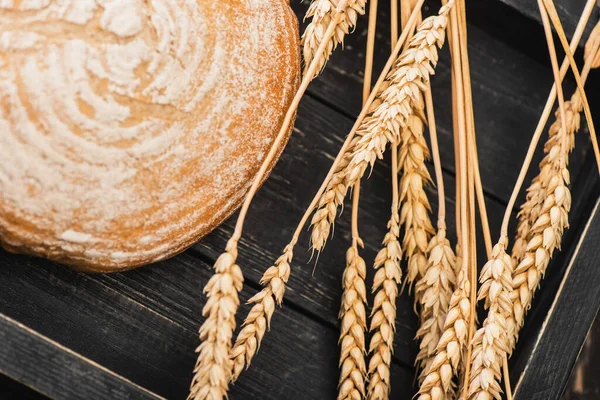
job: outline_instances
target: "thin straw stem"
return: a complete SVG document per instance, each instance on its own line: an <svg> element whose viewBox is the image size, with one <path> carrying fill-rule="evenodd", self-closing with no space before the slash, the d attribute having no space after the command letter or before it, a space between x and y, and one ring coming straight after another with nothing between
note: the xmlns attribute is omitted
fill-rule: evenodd
<svg viewBox="0 0 600 400"><path fill-rule="evenodd" d="M457 90L455 80L451 78L452 102L453 128L454 153L455 161L455 173L456 177L455 188L456 197L455 212L455 221L457 241L457 247L461 247L462 232L461 225L462 218L461 213L462 208L461 204L462 200L461 191L461 178L462 174L461 171L459 149L458 134L458 129L456 99L456 92ZM451 76L455 75L454 65L451 66ZM449 46L450 50L451 46Z"/></svg>
<svg viewBox="0 0 600 400"><path fill-rule="evenodd" d="M352 204L351 223L352 245L356 249L361 241L358 229L358 210L360 194L360 181L354 185L353 192Z"/></svg>
<svg viewBox="0 0 600 400"><path fill-rule="evenodd" d="M398 0L390 0L390 19L391 41L391 45L393 48L398 37ZM405 0L403 1L409 1Z"/></svg>
<svg viewBox="0 0 600 400"><path fill-rule="evenodd" d="M471 159L473 163L475 188L478 206L482 227L487 256L490 257L492 249L492 242L482 182L480 174L476 142L475 126L473 110L472 91L470 73L470 66L468 54L466 20L466 10L463 2L459 2L459 31L462 41L465 45L460 55L463 68L463 77L465 97L465 102L467 114L466 123L467 121L467 130L471 136L470 139L472 141L471 152Z"/></svg>
<svg viewBox="0 0 600 400"><path fill-rule="evenodd" d="M369 4L369 16L366 48L365 63L362 98L363 105L367 102L371 89L373 70L374 46L375 40L378 4L378 0L371 0Z"/></svg>
<svg viewBox="0 0 600 400"><path fill-rule="evenodd" d="M425 101L430 137L433 161L436 179L436 183L438 192L438 220L437 224L438 229L446 229L445 217L446 215L445 198L445 194L442 169L441 164L438 141L433 102L431 90L431 86L428 82L428 87L425 96Z"/></svg>
<svg viewBox="0 0 600 400"><path fill-rule="evenodd" d="M451 35L452 60L454 75L455 86L458 135L460 174L460 209L461 219L460 223L461 227L461 247L463 251L462 264L461 268L468 269L469 260L468 253L470 238L469 239L468 214L468 178L467 174L468 168L466 136L464 110L464 97L462 77L462 70L460 60L460 47L459 40L457 11L455 7L450 13ZM474 316L472 316L469 324L468 353L468 359L470 359L471 348L470 344L473 334ZM468 362L465 375L466 379L464 387L468 388L468 379L470 366Z"/></svg>
<svg viewBox="0 0 600 400"><path fill-rule="evenodd" d="M363 85L363 105L367 102L370 93L373 69L374 47L376 28L378 0L372 0L370 3L366 50L366 54L364 74ZM352 233L352 246L356 248L361 241L358 229L358 209L360 194L360 180L354 185L352 203L351 227Z"/></svg>
<svg viewBox="0 0 600 400"><path fill-rule="evenodd" d="M469 262L470 300L469 343L473 337L476 326L477 280L477 270L475 198L477 199L483 231L487 256L491 257L492 247L491 236L480 173L477 151L470 74L470 68L468 54L466 20L466 13L464 0L460 0L457 5L459 43L462 45L459 54L461 63L462 81L462 88L465 98L465 105L463 109L465 113L468 156L468 181L469 213L468 217L469 223L469 243L468 256ZM468 345L465 372L465 388L469 379L467 378L470 374L472 346Z"/></svg>
<svg viewBox="0 0 600 400"><path fill-rule="evenodd" d="M513 396L512 391L510 384L510 377L508 365L508 358L506 354L504 354L503 365L503 379L505 384L505 388L507 400L513 400Z"/></svg>
<svg viewBox="0 0 600 400"><path fill-rule="evenodd" d="M391 170L392 178L391 176L392 184L392 209L395 213L399 206L398 174L398 141L394 141L391 146L391 160L392 166ZM390 10L391 40L392 49L397 44L398 34L398 0L390 0ZM407 40L412 36L411 32L407 32ZM418 15L420 15L420 5L418 10L416 9ZM412 31L412 28L408 29L403 27L406 31Z"/></svg>
<svg viewBox="0 0 600 400"><path fill-rule="evenodd" d="M543 0L538 0L538 5L542 19L545 34L549 52L555 82L557 82L557 94L559 105L559 111L561 122L561 128L562 132L567 132L566 125L566 116L564 94L563 95L562 84L558 84L561 80L560 77L560 73L558 65L558 58L556 53L556 49L553 37L551 24L548 17ZM569 135L564 134L561 142L561 146L564 150L566 146L565 141Z"/></svg>
<svg viewBox="0 0 600 400"><path fill-rule="evenodd" d="M255 194L259 187L267 171L279 149L281 143L285 137L291 124L300 101L319 66L320 59L344 14L348 0L340 0L336 8L334 17L329 24L324 34L317 51L318 56L311 62L307 72L302 81L288 109L279 132L271 146L270 150L262 164L252 183L251 187L246 196L242 205L231 240L232 243L237 243L242 234L243 225L247 212Z"/></svg>

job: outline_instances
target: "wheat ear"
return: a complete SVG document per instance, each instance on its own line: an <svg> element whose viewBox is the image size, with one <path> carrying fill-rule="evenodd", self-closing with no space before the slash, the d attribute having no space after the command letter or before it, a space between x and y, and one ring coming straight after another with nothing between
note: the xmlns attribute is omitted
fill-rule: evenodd
<svg viewBox="0 0 600 400"><path fill-rule="evenodd" d="M402 251L398 239L400 227L397 207L392 207L392 214L388 226L388 230L383 241L384 246L377 255L374 264L375 273L372 292L376 293L371 314L370 331L372 335L369 347L370 358L368 372L369 381L368 388L368 400L380 400L388 398L390 386L390 367L393 350L393 343L395 330L396 300L402 273L400 266Z"/></svg>
<svg viewBox="0 0 600 400"><path fill-rule="evenodd" d="M283 253L269 269L264 273L260 283L265 287L247 302L254 304L243 323L243 327L236 339L235 344L230 352L230 356L232 363L232 370L231 381L235 381L239 376L245 367L249 367L252 359L258 350L266 330L269 329L271 318L275 310L275 304L281 306L285 290L285 286L289 278L291 269L290 264L293 257L293 251L294 243L290 243L285 248Z"/></svg>
<svg viewBox="0 0 600 400"><path fill-rule="evenodd" d="M339 0L313 0L310 5L304 19L311 18L311 21L306 28L302 36L301 41L305 65L304 75L308 74L308 67L319 52L319 45L321 42L324 34L333 17L335 11L338 6ZM357 21L358 15L363 15L365 11L366 0L350 0L345 7L344 16L336 25L334 35L328 40L328 44L322 51L318 67L315 73L317 75L324 67L329 57L338 45L343 44L344 38L355 26Z"/></svg>
<svg viewBox="0 0 600 400"><path fill-rule="evenodd" d="M360 181L355 184L352 202L352 217L351 222L352 244L346 254L346 266L343 276L343 289L342 302L339 315L341 321L340 346L340 375L338 389L338 400L362 400L365 396L365 379L367 371L365 360L366 347L365 342L365 332L367 328L366 313L367 302L365 281L366 273L366 264L359 254L359 248L364 246L359 234L358 219L360 192ZM378 0L371 0L370 3L365 62L363 86L363 105L369 100L371 88L373 61L377 16Z"/></svg>
<svg viewBox="0 0 600 400"><path fill-rule="evenodd" d="M235 263L237 256L237 249L234 243L230 241L226 248L226 252L220 255L214 266L215 273L210 279L204 289L208 299L201 314L207 318L200 328L199 332L201 343L196 351L199 353L190 390L188 400L220 400L227 397L228 384L232 374L232 363L229 357L233 332L235 328L235 314L239 304L238 294L241 290L243 285L243 277L241 269Z"/></svg>
<svg viewBox="0 0 600 400"><path fill-rule="evenodd" d="M415 361L421 366L420 380L424 379L434 359L437 346L444 328L446 316L449 310L451 299L456 282L455 268L456 259L446 235L446 228L441 226L435 236L431 239L427 249L428 258L426 271L416 284L415 293L420 300L421 307L420 312L421 325L415 336L420 340L420 350Z"/></svg>
<svg viewBox="0 0 600 400"><path fill-rule="evenodd" d="M481 327L475 334L472 341L472 366L469 379L468 395L470 399L501 399L502 390L499 383L502 377L501 369L503 361L509 349L506 319L512 312L511 294L512 290L512 264L510 256L506 252L507 237L502 236L498 243L494 246L490 260L485 264L481 272L480 279L481 285L478 296L478 300L484 300L484 305L488 310L488 314Z"/></svg>
<svg viewBox="0 0 600 400"><path fill-rule="evenodd" d="M357 248L353 246L349 248L346 254L346 268L343 275L343 288L342 303L339 315L341 322L341 332L339 341L341 346L340 363L340 374L338 400L347 399L352 400L365 398L365 376L367 371L364 356L366 350L365 342L366 318L366 289L365 285L366 267L364 260L359 256Z"/></svg>
<svg viewBox="0 0 600 400"><path fill-rule="evenodd" d="M436 349L435 355L422 381L418 394L418 400L442 400L448 398L453 384L453 377L459 375L459 366L466 350L468 338L468 324L470 313L470 303L469 299L470 285L467 267L456 257L456 265L461 268L457 275L457 285L451 297L448 311L444 323L444 327Z"/></svg>
<svg viewBox="0 0 600 400"><path fill-rule="evenodd" d="M524 316L530 305L534 294L545 272L553 253L560 245L564 229L568 227L568 214L571 202L570 193L568 188L569 176L567 168L568 162L568 156L574 145L574 133L579 130L582 105L581 97L576 92L569 101L565 103L566 135L563 131L561 118L558 112L556 121L550 127L550 136L544 147L545 156L540 165L540 173L534 180L531 187L532 197L537 199L536 208L540 210L532 221L528 233L523 255L513 274L514 287L513 300L513 308L515 324L512 347L518 336L518 332L524 321Z"/></svg>
<svg viewBox="0 0 600 400"><path fill-rule="evenodd" d="M349 187L353 186L365 173L368 166L373 166L376 160L382 157L388 143L400 140L401 130L409 124L409 118L414 112L413 107L416 103L422 111L422 98L421 91L425 89L438 59L437 47L441 47L444 42L448 13L455 2L451 1L440 9L439 15L427 18L419 26L408 46L394 63L383 86L374 102L375 106L370 107L373 111L366 116L361 124L327 185L325 192L320 196L317 209L311 221L312 230L311 235L312 248L318 252L322 249L327 239L332 224Z"/></svg>
<svg viewBox="0 0 600 400"><path fill-rule="evenodd" d="M560 161L564 163L565 172L568 165L568 156L574 145L574 134L579 130L580 122L580 115L583 108L583 100L577 91L572 97L570 101L565 103L565 127L567 135L563 134L562 124L560 113L556 113L556 121L550 126L549 137L544 147L545 156L540 165L540 173L534 179L529 187L526 201L522 206L519 215L519 228L524 227L518 230L517 235L520 246L515 242L512 255L516 267L513 277L515 284L515 291L513 295L515 327L511 345L513 348L518 337L518 333L524 321L524 315L529 308L533 296L546 268L553 250L548 241L544 243L548 259L541 259L543 249L539 250L540 258L532 261L540 266L531 264L532 260L526 258L527 254L539 245L535 242L530 242L536 234L533 230L532 226L537 223L538 236L543 220L539 220L542 208L551 206L545 203L549 195L554 196L552 192L556 188L561 170ZM590 69L599 67L600 22L593 29L585 45L585 63L581 76L584 83ZM581 17L571 43L571 51L576 47L585 27L594 4L589 2ZM554 225L555 231L558 235L556 246L560 246L562 235L555 220ZM566 59L560 69L560 79L564 76L568 64ZM554 88L550 94L549 101L553 100L556 93ZM567 188L568 180L562 186ZM545 121L544 114L540 123ZM565 175L568 179L568 170Z"/></svg>
<svg viewBox="0 0 600 400"><path fill-rule="evenodd" d="M408 117L406 125L401 133L401 144L399 152L399 168L402 172L400 183L400 197L401 205L400 221L404 228L405 232L402 243L403 250L408 261L407 272L407 280L410 285L423 276L427 267L427 248L434 231L430 218L430 206L423 186L432 180L424 163L429 157L429 151L423 134L424 128L424 103L420 93L413 101L413 113Z"/></svg>
<svg viewBox="0 0 600 400"><path fill-rule="evenodd" d="M419 345L420 349L415 361L420 367L419 380L420 384L425 377L433 361L449 307L450 300L456 284L456 257L446 237L446 226L445 217L446 213L445 194L445 188L438 142L433 101L430 85L428 85L428 89L425 93L426 110L438 196L438 218L437 222L438 230L437 234L431 238L426 251L428 258L426 269L415 285L415 297L419 303L420 326L416 336L420 341Z"/></svg>
<svg viewBox="0 0 600 400"><path fill-rule="evenodd" d="M549 138L544 147L545 156L539 165L540 172L532 181L527 190L526 200L520 208L516 239L511 254L512 261L515 267L522 261L527 252L528 242L530 239L532 226L539 217L545 200L547 196L547 186L541 182L547 181L549 176L552 172L551 158L549 155L550 151L556 152L556 141L561 141L555 137L561 133L559 116L557 116L557 120L551 127L549 131ZM567 110L567 130L573 133L579 129L580 120L579 116L580 108L576 113L575 118L572 101L564 103ZM566 150L570 153L574 145L574 138L568 135L568 147ZM579 104L581 107L581 100Z"/></svg>

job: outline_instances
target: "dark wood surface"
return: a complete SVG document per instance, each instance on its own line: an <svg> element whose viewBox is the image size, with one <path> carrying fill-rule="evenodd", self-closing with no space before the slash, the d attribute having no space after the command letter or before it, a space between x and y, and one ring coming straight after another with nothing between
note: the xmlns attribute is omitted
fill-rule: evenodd
<svg viewBox="0 0 600 400"><path fill-rule="evenodd" d="M594 400L600 398L600 381L597 376L598 372L597 365L600 358L600 319L596 315L596 319L591 329L588 333L587 337L576 364L571 374L567 388L561 400Z"/></svg>
<svg viewBox="0 0 600 400"><path fill-rule="evenodd" d="M234 216L188 251L172 259L129 272L106 275L86 275L44 260L0 252L0 334L4 347L0 352L0 372L48 396L61 399L96 398L185 398L191 376L204 297L202 288L211 274L211 266L233 230ZM515 0L468 2L469 42L481 169L493 236L497 236L503 212L552 81L543 33L530 5ZM245 301L260 288L260 275L278 256L329 167L360 108L366 18L361 18L355 32L347 38L345 50L336 52L321 77L312 84L300 107L293 137L268 181L259 192L249 213L238 259L246 278L241 300ZM314 277L309 259L307 234L301 237L283 307L277 310L254 364L231 389L231 399L335 399L338 373L337 366L338 311L345 251L349 242L349 213L344 213L336 226L336 235L321 256ZM572 230L566 235L562 254L554 261L524 329L523 338L511 361L513 385L518 382L529 361L548 362L537 358L544 342L536 340L547 316L559 327L569 323L568 309L578 300L576 283L583 278L589 286L599 277L592 252L574 251L599 193L594 164L588 157L589 141L582 131L572 162L573 192ZM385 233L390 203L390 161L378 162L370 179L365 182L360 205L360 230L366 245L363 255L370 265ZM399 300L393 372L393 399L410 399L413 394L416 320L410 296L405 292ZM454 173L451 130L449 56L444 49L433 81L445 183L448 189L449 226L454 243ZM553 359L552 371L545 371L553 395L562 387L582 341L580 330L573 331L561 357ZM382 68L389 50L388 2L382 1L380 9L375 68ZM581 1L557 0L568 32L572 30ZM576 321L583 328L598 305L598 294L590 292ZM593 73L588 84L592 110L600 108L600 80ZM522 393L543 393L524 375L517 398L530 399ZM551 307L554 294L562 282L561 307ZM292 1L294 9L301 19L308 4ZM600 239L592 235L582 241L593 249ZM437 11L436 2L426 1L428 14ZM481 236L478 241L480 261L485 259ZM569 274L565 274L573 253L576 257ZM435 203L434 188L430 188L430 200ZM240 320L250 307L242 306ZM568 81L567 94L575 86Z"/></svg>

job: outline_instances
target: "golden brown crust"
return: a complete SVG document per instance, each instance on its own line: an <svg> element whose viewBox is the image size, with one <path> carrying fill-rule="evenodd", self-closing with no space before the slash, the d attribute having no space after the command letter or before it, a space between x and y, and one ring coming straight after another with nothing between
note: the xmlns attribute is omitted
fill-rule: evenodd
<svg viewBox="0 0 600 400"><path fill-rule="evenodd" d="M118 6L82 10L86 0L73 0L68 14L49 5L36 10L0 10L0 31L11 39L12 47L0 52L0 176L0 243L9 251L40 255L85 271L106 272L128 269L162 259L183 251L227 218L239 205L281 124L300 80L298 23L286 0L249 0L237 2L186 2L155 0L148 5L134 0L117 2Z"/></svg>

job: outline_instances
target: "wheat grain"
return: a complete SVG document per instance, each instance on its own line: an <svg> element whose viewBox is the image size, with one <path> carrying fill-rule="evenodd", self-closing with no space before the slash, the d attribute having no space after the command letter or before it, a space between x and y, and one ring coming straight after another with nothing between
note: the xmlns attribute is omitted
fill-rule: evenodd
<svg viewBox="0 0 600 400"><path fill-rule="evenodd" d="M328 26L332 19L339 2L339 0L313 0L310 5L304 19L311 18L311 22L307 26L301 38L305 67L304 74L306 74L308 67L312 61L317 55L319 45ZM344 10L344 17L336 26L334 33L323 52L315 76L319 74L324 67L329 57L338 45L343 44L344 38L355 26L357 21L358 15L364 15L365 11L366 0L350 0Z"/></svg>
<svg viewBox="0 0 600 400"><path fill-rule="evenodd" d="M538 198L539 214L531 224L527 237L527 242L523 256L513 273L514 291L512 296L513 306L513 316L511 342L511 349L513 348L524 320L525 313L529 308L534 294L544 274L555 249L559 248L563 232L568 226L568 213L570 209L571 201L569 189L568 156L574 145L574 133L579 130L582 105L581 97L577 93L572 96L571 100L565 103L566 135L562 132L562 126L559 114L550 128L550 136L544 148L546 155L540 164L540 172L537 177L535 189L539 192Z"/></svg>
<svg viewBox="0 0 600 400"><path fill-rule="evenodd" d="M444 322L444 329L439 340L434 357L419 388L418 400L440 400L448 398L453 385L453 377L459 375L459 366L464 355L468 339L468 324L470 312L470 303L469 299L470 287L468 276L468 269L462 265L457 255L455 263L460 269L457 274L457 284L450 300L449 309Z"/></svg>
<svg viewBox="0 0 600 400"><path fill-rule="evenodd" d="M341 345L340 361L339 365L341 370L339 383L338 400L346 399L350 400L361 399L365 397L365 383L366 367L364 355L366 350L365 345L366 315L366 289L365 285L366 267L365 263L358 253L358 249L354 246L349 248L346 254L346 266L343 276L343 289L342 302L339 317L341 321L341 332L339 341Z"/></svg>
<svg viewBox="0 0 600 400"><path fill-rule="evenodd" d="M416 358L421 368L420 381L424 379L432 364L441 335L444 329L446 316L448 312L456 281L456 259L446 235L446 228L439 228L437 234L433 236L427 248L428 259L426 271L416 284L415 293L420 300L421 305L420 314L421 325L416 335L420 342L420 350Z"/></svg>
<svg viewBox="0 0 600 400"><path fill-rule="evenodd" d="M500 384L502 363L509 350L509 335L507 331L506 319L512 312L511 293L513 289L512 276L512 262L510 257L506 252L506 237L502 236L498 243L494 246L490 260L483 267L480 277L481 285L478 296L478 300L484 300L484 305L488 310L488 314L481 327L475 334L472 341L472 366L469 380L468 395L470 399L501 399L501 389Z"/></svg>
<svg viewBox="0 0 600 400"><path fill-rule="evenodd" d="M400 140L402 130L409 124L413 125L409 129L415 129L414 125L422 122L423 99L421 91L426 90L426 85L434 71L438 58L437 47L441 47L444 42L448 13L454 3L451 1L441 8L438 15L427 18L418 27L408 46L399 57L386 77L386 81L379 93L370 113L365 118L357 131L357 136L348 147L343 158L344 166L338 167L328 184L328 188L320 198L318 207L311 222L312 229L311 238L312 248L318 252L322 249L328 237L331 225L335 219L337 210L346 194L348 188L353 186L364 174L368 166L373 166L376 160L383 157L383 153L389 142ZM417 117L412 117L416 111Z"/></svg>
<svg viewBox="0 0 600 400"><path fill-rule="evenodd" d="M248 301L248 303L255 303L242 324L243 327L236 339L235 344L229 354L232 364L232 368L231 381L235 381L239 376L245 367L249 367L252 359L258 350L265 332L269 328L271 319L275 309L275 303L281 306L285 290L285 286L289 278L291 270L290 264L293 257L293 248L295 243L292 242L286 246L283 253L276 261L273 266L269 267L262 276L260 283L265 287Z"/></svg>
<svg viewBox="0 0 600 400"><path fill-rule="evenodd" d="M207 318L200 328L199 332L201 343L196 350L199 354L195 368L188 399L199 400L221 400L227 396L228 385L232 371L232 363L229 357L233 332L235 328L235 315L239 302L238 293L242 290L243 276L241 269L235 263L237 256L237 248L234 240L227 243L226 251L217 260L214 265L215 273L210 279L204 289L208 299L201 314Z"/></svg>
<svg viewBox="0 0 600 400"><path fill-rule="evenodd" d="M370 331L372 335L369 347L370 358L368 372L369 381L367 394L369 400L379 400L388 398L390 386L390 368L395 328L396 306L396 300L398 293L398 286L401 280L402 273L400 267L402 252L398 238L400 229L397 208L393 206L391 218L388 224L388 231L385 236L383 242L384 247L378 252L374 263L375 273L372 290L375 295L371 318Z"/></svg>

